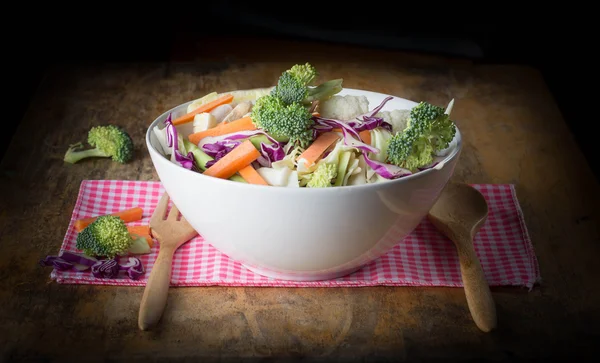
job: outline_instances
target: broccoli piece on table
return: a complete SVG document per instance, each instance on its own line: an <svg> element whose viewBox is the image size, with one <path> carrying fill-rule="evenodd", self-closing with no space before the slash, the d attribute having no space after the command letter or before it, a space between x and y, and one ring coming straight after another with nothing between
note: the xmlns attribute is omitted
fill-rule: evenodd
<svg viewBox="0 0 600 363"><path fill-rule="evenodd" d="M311 127L314 123L312 116L308 109L299 103L294 103L286 105L281 99L272 95L266 95L257 100L251 112L251 118L256 126L280 141L288 141L302 147L307 147L313 140L313 135Z"/></svg>
<svg viewBox="0 0 600 363"><path fill-rule="evenodd" d="M342 90L342 79L331 80L323 83L315 87L308 87L317 77L318 73L311 64L307 63L302 65L297 64L284 72L280 76L277 84L270 93L275 96L281 99L285 104L300 103L307 105L317 100L325 100L338 93Z"/></svg>
<svg viewBox="0 0 600 363"><path fill-rule="evenodd" d="M443 108L431 104L426 102L421 102L411 110L406 127L402 132L399 132L390 138L387 151L388 155L388 161L393 164L410 170L415 171L420 167L430 164L433 160L433 153L447 148L455 136L456 130L454 123L445 112Z"/></svg>
<svg viewBox="0 0 600 363"><path fill-rule="evenodd" d="M315 170L312 174L311 178L308 182L307 187L314 188L318 188L331 187L333 179L335 179L337 175L337 165L334 163L321 163Z"/></svg>
<svg viewBox="0 0 600 363"><path fill-rule="evenodd" d="M134 147L131 137L126 131L119 127L114 125L103 125L90 128L88 135L88 143L95 148L89 149L83 149L83 145L81 142L70 146L64 157L64 161L73 164L83 159L93 157L99 157L112 158L113 161L124 164L132 160Z"/></svg>
<svg viewBox="0 0 600 363"><path fill-rule="evenodd" d="M122 255L126 254L133 241L125 223L121 218L110 215L104 215L96 218L96 220L90 224L78 234L76 241L76 248L83 251L87 256L95 256L113 258L118 255Z"/></svg>

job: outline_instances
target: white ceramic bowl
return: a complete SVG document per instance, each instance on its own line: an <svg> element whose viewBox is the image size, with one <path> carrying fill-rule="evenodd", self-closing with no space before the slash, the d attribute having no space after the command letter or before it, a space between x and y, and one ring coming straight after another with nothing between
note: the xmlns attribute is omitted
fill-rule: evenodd
<svg viewBox="0 0 600 363"><path fill-rule="evenodd" d="M186 112L188 102L166 112L153 121L146 134L146 142L153 164L164 187L182 214L208 243L254 272L279 279L298 280L322 280L343 276L359 269L366 264L384 254L410 234L426 215L453 173L462 148L461 135L457 129L456 145L438 166L406 177L382 183L328 188L291 188L253 185L210 177L185 169L171 162L157 150L158 143L151 129L165 120L170 112L175 117ZM371 109L380 103L389 95L353 89L344 89L339 95L366 95ZM395 96L382 110L411 109L417 103Z"/></svg>

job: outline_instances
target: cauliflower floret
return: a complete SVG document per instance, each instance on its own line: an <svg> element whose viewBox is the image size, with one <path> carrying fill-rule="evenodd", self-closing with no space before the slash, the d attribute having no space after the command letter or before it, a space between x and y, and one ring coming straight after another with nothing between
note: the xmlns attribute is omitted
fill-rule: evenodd
<svg viewBox="0 0 600 363"><path fill-rule="evenodd" d="M384 120L392 125L392 130L394 134L403 131L406 127L408 119L410 115L410 110L406 110L402 109L401 110L397 109L392 111L381 111L374 116L378 117L382 117Z"/></svg>
<svg viewBox="0 0 600 363"><path fill-rule="evenodd" d="M369 103L366 96L356 96L348 95L342 96L336 95L325 101L320 102L318 110L322 117L343 120L349 120L366 113L369 111Z"/></svg>

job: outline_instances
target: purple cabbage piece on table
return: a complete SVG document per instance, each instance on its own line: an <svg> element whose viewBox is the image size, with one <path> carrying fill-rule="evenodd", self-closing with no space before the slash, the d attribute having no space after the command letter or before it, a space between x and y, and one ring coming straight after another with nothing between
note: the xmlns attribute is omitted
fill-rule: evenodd
<svg viewBox="0 0 600 363"><path fill-rule="evenodd" d="M70 270L74 268L79 271L84 271L90 269L94 277L99 278L115 278L119 276L119 271L124 270L131 279L137 280L146 272L140 258L133 256L128 257L127 262L120 264L117 258L111 259L105 259L99 260L81 253L67 251L63 251L57 256L50 255L39 261L40 265L46 267L53 267L57 270L62 271Z"/></svg>
<svg viewBox="0 0 600 363"><path fill-rule="evenodd" d="M140 260L136 257L129 257L126 263L120 265L120 270L125 270L127 273L130 279L136 280L140 278L145 272L144 267Z"/></svg>
<svg viewBox="0 0 600 363"><path fill-rule="evenodd" d="M96 258L90 257L84 254L68 251L62 251L59 255L60 258L70 263L82 265L90 267L94 265L98 261Z"/></svg>
<svg viewBox="0 0 600 363"><path fill-rule="evenodd" d="M116 259L107 259L105 260L100 260L92 266L92 274L97 278L116 278L120 270L119 265Z"/></svg>
<svg viewBox="0 0 600 363"><path fill-rule="evenodd" d="M57 270L62 271L70 270L74 265L71 263L64 260L58 256L46 256L45 258L39 261L39 265L46 267L53 267Z"/></svg>

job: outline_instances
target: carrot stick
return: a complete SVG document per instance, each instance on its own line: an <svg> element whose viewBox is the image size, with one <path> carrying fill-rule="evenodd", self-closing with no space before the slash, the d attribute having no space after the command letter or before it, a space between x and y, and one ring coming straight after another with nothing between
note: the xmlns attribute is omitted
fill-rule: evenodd
<svg viewBox="0 0 600 363"><path fill-rule="evenodd" d="M371 143L371 134L369 130L364 130L358 133L362 141L365 143L370 145Z"/></svg>
<svg viewBox="0 0 600 363"><path fill-rule="evenodd" d="M239 174L250 184L269 185L256 170L252 165L249 165L239 170Z"/></svg>
<svg viewBox="0 0 600 363"><path fill-rule="evenodd" d="M224 104L231 103L234 97L230 94L227 94L220 97L213 101L203 104L198 108L176 119L172 120L173 125L178 125L194 121L193 120L195 115L204 112L208 112L217 107Z"/></svg>
<svg viewBox="0 0 600 363"><path fill-rule="evenodd" d="M109 215L120 217L124 222L131 222L139 220L142 218L143 211L140 207L131 208L126 210L119 211ZM80 232L86 227L93 222L99 217L97 216L92 217L76 220L74 224L76 231Z"/></svg>
<svg viewBox="0 0 600 363"><path fill-rule="evenodd" d="M153 240L150 234L132 233L130 233L130 234L133 239L140 238L144 238L151 249L153 246Z"/></svg>
<svg viewBox="0 0 600 363"><path fill-rule="evenodd" d="M256 127L252 121L251 117L243 117L243 118L233 121L226 123L222 123L215 127L206 130L191 134L188 137L189 141L197 145L202 139L206 137L223 135L236 132L243 131L249 131L256 130Z"/></svg>
<svg viewBox="0 0 600 363"><path fill-rule="evenodd" d="M340 138L337 134L333 132L327 132L320 135L299 157L298 155L298 160L305 159L305 166L309 167L316 162L319 157L329 148L329 146L336 142Z"/></svg>
<svg viewBox="0 0 600 363"><path fill-rule="evenodd" d="M259 157L260 153L254 146L250 140L246 140L236 147L223 157L216 162L202 174L214 177L226 179L238 172L245 167L249 165Z"/></svg>
<svg viewBox="0 0 600 363"><path fill-rule="evenodd" d="M129 233L132 233L140 235L149 235L150 233L150 229L149 225L142 225L140 226L127 226Z"/></svg>

